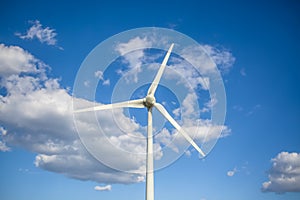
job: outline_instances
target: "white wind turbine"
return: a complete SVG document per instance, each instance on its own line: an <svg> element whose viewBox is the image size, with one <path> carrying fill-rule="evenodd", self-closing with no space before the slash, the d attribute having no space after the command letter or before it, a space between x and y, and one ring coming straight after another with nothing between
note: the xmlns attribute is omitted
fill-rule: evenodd
<svg viewBox="0 0 300 200"><path fill-rule="evenodd" d="M189 143L204 157L205 155L203 151L200 148L193 140L180 126L171 116L164 107L164 106L156 102L155 96L155 92L157 88L173 48L174 44L172 43L158 71L156 76L148 90L147 95L145 98L117 103L103 105L82 109L74 111L76 113L94 111L111 109L118 108L147 108L148 112L148 116L147 139L147 150L146 173L146 200L154 200L154 182L153 147L153 143L152 122L152 108L155 107L172 125L176 128L178 132L182 134Z"/></svg>

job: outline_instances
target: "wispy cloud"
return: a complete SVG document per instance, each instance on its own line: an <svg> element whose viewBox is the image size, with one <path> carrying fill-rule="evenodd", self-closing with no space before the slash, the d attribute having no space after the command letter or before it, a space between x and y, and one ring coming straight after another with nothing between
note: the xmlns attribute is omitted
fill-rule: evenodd
<svg viewBox="0 0 300 200"><path fill-rule="evenodd" d="M4 142L0 140L0 151L4 152L12 150L4 143Z"/></svg>
<svg viewBox="0 0 300 200"><path fill-rule="evenodd" d="M84 85L85 87L89 87L90 86L90 82L91 81L88 80L84 81Z"/></svg>
<svg viewBox="0 0 300 200"><path fill-rule="evenodd" d="M234 167L233 169L227 171L227 176L232 177L236 175L238 173L242 173L247 175L251 174L250 173L248 169L248 162L244 162L242 165Z"/></svg>
<svg viewBox="0 0 300 200"><path fill-rule="evenodd" d="M258 104L254 105L249 108L250 107L246 108L240 105L235 105L231 108L234 110L242 113L246 116L247 116L247 117L252 115L259 111L262 107L262 105L261 104Z"/></svg>
<svg viewBox="0 0 300 200"><path fill-rule="evenodd" d="M29 21L30 25L31 23L32 25L27 31L25 34L17 33L16 34L19 38L23 39L27 39L31 40L36 38L37 39L42 43L46 43L48 45L57 45L57 38L56 40L57 33L54 31L56 30L49 27L43 27L43 26L38 19L34 21Z"/></svg>
<svg viewBox="0 0 300 200"><path fill-rule="evenodd" d="M105 186L96 186L93 188L97 191L111 191L112 187L111 185L107 185Z"/></svg>
<svg viewBox="0 0 300 200"><path fill-rule="evenodd" d="M234 169L230 170L227 172L227 176L231 177L234 176L237 171L237 170L236 166Z"/></svg>
<svg viewBox="0 0 300 200"><path fill-rule="evenodd" d="M225 49L221 47L218 48L210 45L203 45L203 47L206 51L206 52L213 60L217 65L223 74L224 73L228 73L229 71L232 67L235 61L235 58L230 51Z"/></svg>
<svg viewBox="0 0 300 200"><path fill-rule="evenodd" d="M262 186L262 191L265 192L273 192L277 193L294 192L300 192L300 153L292 152L293 153L285 152L280 152L275 158L271 159L272 165L271 169L268 170L268 176L269 180L263 183Z"/></svg>
<svg viewBox="0 0 300 200"><path fill-rule="evenodd" d="M233 110L235 110L239 112L245 111L244 110L244 108L240 105L235 105L231 108L233 108Z"/></svg>
<svg viewBox="0 0 300 200"><path fill-rule="evenodd" d="M257 104L253 106L246 114L246 116L249 116L253 114L260 109L261 109L262 106L259 104Z"/></svg>
<svg viewBox="0 0 300 200"><path fill-rule="evenodd" d="M241 68L240 70L240 74L243 76L247 76L246 69L245 68Z"/></svg>
<svg viewBox="0 0 300 200"><path fill-rule="evenodd" d="M195 46L191 46L187 47L182 50L181 55L191 63L193 64L197 64L199 67L200 72L203 76L217 69L214 67L218 67L222 74L225 74L229 72L233 66L234 62L235 62L235 58L230 51L225 49L226 48L218 47L206 44L202 44L202 45ZM212 59L214 62L213 64L211 61ZM205 51L205 54L203 54L203 51Z"/></svg>

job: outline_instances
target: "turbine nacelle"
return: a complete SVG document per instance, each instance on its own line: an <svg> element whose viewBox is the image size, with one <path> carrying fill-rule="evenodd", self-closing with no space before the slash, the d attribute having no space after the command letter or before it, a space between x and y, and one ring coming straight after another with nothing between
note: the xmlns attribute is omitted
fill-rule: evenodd
<svg viewBox="0 0 300 200"><path fill-rule="evenodd" d="M149 109L153 107L156 102L156 100L154 96L152 95L147 95L145 99L144 97L144 103L143 101L144 106L148 108Z"/></svg>

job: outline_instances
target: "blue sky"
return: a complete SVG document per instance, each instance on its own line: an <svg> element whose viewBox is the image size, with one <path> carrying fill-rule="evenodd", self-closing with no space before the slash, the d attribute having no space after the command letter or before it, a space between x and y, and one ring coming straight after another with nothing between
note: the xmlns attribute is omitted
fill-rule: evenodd
<svg viewBox="0 0 300 200"><path fill-rule="evenodd" d="M146 27L157 27L173 29L188 36L205 48L209 55L213 56L222 76L226 92L227 110L224 127L226 132L205 159L199 159L193 148L189 148L189 152L155 173L155 199L162 199L212 200L225 199L282 199L291 200L300 198L300 126L300 90L298 82L300 78L300 39L300 4L295 1L250 2L228 1L183 1L161 2L157 1L107 2L97 3L86 1L73 3L57 1L46 2L32 1L23 2L13 1L1 1L0 12L0 85L0 134L0 178L1 182L0 193L1 199L129 199L144 199L145 185L142 174L127 174L105 167L87 153L78 140L71 115L72 94L76 75L86 57L98 44L119 33L130 29ZM122 58L111 65L106 72L96 74L102 85L97 86L97 101L110 101L114 83L122 76L125 85L126 79L124 71L117 73L115 66L129 67L138 60L129 60L142 52L137 51ZM143 121L137 121L126 129L128 115L143 116L143 111L129 110L122 111L116 111L125 129L142 134L145 126ZM154 75L158 65L147 68L147 62L160 63L163 56L163 51L148 51L142 53L148 57L139 64ZM108 160L115 167L143 167L143 160L138 158L131 161L126 158L115 161L109 160L114 154L108 150ZM124 142L112 123L112 119L104 114L98 114L97 119L107 125L108 130L115 135L119 142ZM178 103L172 91L168 91L166 96L172 99L175 103L165 107L177 117L175 110ZM207 90L201 86L197 94L207 95ZM173 73L166 71L165 78L166 84ZM175 55L169 64L177 69ZM133 44L148 42L141 38L134 40ZM171 132L168 125L166 130L157 133L162 135ZM157 97L166 92L166 88L161 87ZM139 95L144 90L136 90L132 97ZM83 118L77 121L93 124ZM79 104L89 103L77 98ZM207 102L199 102L202 109ZM137 145L143 149L143 142ZM135 144L136 140L130 140L131 144ZM123 52L121 47L115 51ZM121 87L118 91L126 91ZM125 45L132 44L129 40ZM163 50L168 50L169 44ZM129 74L128 78L135 78Z"/></svg>

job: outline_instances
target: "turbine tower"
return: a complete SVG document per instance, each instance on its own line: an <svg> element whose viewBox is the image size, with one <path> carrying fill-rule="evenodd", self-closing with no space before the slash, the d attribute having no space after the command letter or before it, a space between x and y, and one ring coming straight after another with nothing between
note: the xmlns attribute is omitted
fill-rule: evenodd
<svg viewBox="0 0 300 200"><path fill-rule="evenodd" d="M76 113L94 111L104 110L118 108L147 108L148 114L147 136L146 173L146 200L154 200L154 168L153 147L152 112L153 106L176 128L178 132L182 134L189 143L204 157L205 155L203 151L200 148L193 140L181 127L171 116L164 107L164 106L157 102L155 98L155 93L161 78L170 56L171 52L173 48L174 44L172 43L166 55L165 56L163 61L151 85L148 90L147 95L145 98L117 103L103 105L82 109L74 111Z"/></svg>

